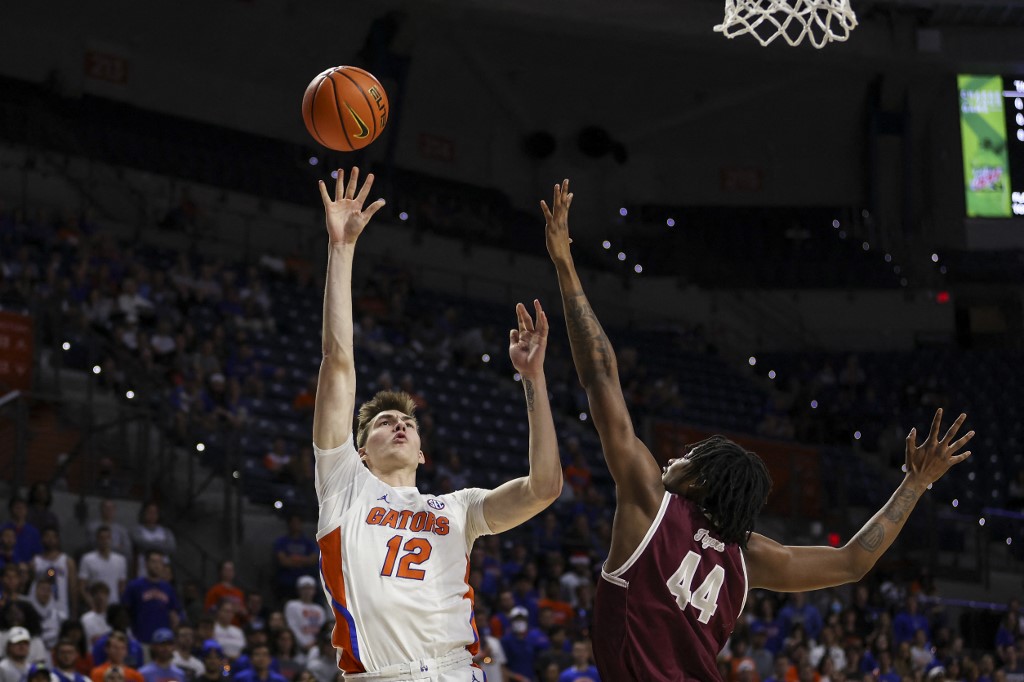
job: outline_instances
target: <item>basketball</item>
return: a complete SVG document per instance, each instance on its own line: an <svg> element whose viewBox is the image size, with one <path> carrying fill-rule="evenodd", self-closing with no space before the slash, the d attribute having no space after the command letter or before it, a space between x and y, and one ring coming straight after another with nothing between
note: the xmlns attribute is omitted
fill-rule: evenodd
<svg viewBox="0 0 1024 682"><path fill-rule="evenodd" d="M380 82L370 73L360 68L349 66L338 66L326 70L315 77L306 88L302 103L302 113L307 130L316 141L328 148L344 152L357 150L365 147L375 140L385 128L389 112L388 98Z"/></svg>

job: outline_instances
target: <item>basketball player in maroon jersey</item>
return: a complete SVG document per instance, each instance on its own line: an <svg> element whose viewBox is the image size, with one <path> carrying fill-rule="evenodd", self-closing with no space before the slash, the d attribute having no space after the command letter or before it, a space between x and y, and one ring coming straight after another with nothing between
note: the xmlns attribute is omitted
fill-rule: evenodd
<svg viewBox="0 0 1024 682"><path fill-rule="evenodd" d="M888 502L842 548L785 546L752 531L771 486L770 476L760 458L724 437L714 436L697 444L685 455L661 469L643 442L636 438L620 385L615 354L584 293L572 261L567 216L572 199L567 180L555 186L552 206L540 202L546 221L546 245L557 272L574 362L602 443L605 459L615 482L617 500L610 551L597 591L592 643L601 678L613 682L643 681L721 680L715 660L733 630L750 588L797 593L859 581L893 542L925 489L971 452L957 454L975 433L954 440L967 415L961 414L940 439L942 409L937 411L925 442L919 445L915 428L906 441L906 476Z"/></svg>

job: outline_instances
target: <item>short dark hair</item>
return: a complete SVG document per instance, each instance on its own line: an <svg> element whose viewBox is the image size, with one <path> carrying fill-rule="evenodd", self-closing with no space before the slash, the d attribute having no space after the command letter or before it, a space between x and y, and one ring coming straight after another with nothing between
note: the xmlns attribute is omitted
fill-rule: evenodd
<svg viewBox="0 0 1024 682"><path fill-rule="evenodd" d="M356 434L356 441L357 447L364 447L368 436L369 425L379 413L389 410L395 410L411 417L415 415L415 402L409 394L402 391L380 391L370 400L360 406L358 414Z"/></svg>
<svg viewBox="0 0 1024 682"><path fill-rule="evenodd" d="M734 442L720 435L715 435L693 445L689 457L694 473L695 480L704 493L699 503L724 541L737 544L745 548L750 535L754 529L759 513L765 504L772 485L771 477L762 459Z"/></svg>
<svg viewBox="0 0 1024 682"><path fill-rule="evenodd" d="M269 655L273 655L269 644L263 642L254 644L249 647L249 653L250 657L255 654L257 650L261 649L265 649Z"/></svg>

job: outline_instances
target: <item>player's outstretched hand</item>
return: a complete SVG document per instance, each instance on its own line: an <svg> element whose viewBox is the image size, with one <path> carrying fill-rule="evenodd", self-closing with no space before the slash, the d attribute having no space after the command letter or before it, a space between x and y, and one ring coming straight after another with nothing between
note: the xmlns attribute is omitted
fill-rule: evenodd
<svg viewBox="0 0 1024 682"><path fill-rule="evenodd" d="M565 179L562 183L554 186L552 203L550 208L545 201L541 200L540 205L546 221L546 243L549 254L553 261L558 262L570 259L570 245L573 240L569 237L568 222L568 215L573 196L569 191L569 180Z"/></svg>
<svg viewBox="0 0 1024 682"><path fill-rule="evenodd" d="M319 189L324 204L327 229L331 243L354 244L370 219L385 203L384 199L378 199L364 209L363 206L369 194L374 178L372 173L368 175L361 188L358 188L359 171L358 167L352 167L346 186L344 171L338 168L334 199L331 199L324 181L319 181Z"/></svg>
<svg viewBox="0 0 1024 682"><path fill-rule="evenodd" d="M518 303L516 307L519 328L510 330L510 340L509 355L515 369L523 376L533 376L542 372L549 328L548 320L538 299L534 301L536 324L522 303Z"/></svg>
<svg viewBox="0 0 1024 682"><path fill-rule="evenodd" d="M908 476L917 478L926 485L933 483L943 476L951 467L970 456L971 451L959 452L975 435L975 431L970 431L961 438L954 440L967 415L963 413L957 418L943 436L939 438L943 411L940 407L935 413L929 434L921 445L917 445L917 432L915 428L910 431L906 443L906 467Z"/></svg>

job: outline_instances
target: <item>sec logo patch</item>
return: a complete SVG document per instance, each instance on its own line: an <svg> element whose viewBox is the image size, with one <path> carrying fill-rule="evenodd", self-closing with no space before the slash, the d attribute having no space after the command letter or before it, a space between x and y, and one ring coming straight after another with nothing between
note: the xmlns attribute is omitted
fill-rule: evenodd
<svg viewBox="0 0 1024 682"><path fill-rule="evenodd" d="M436 510L444 509L445 504L439 500L435 499L429 499L427 502L428 506Z"/></svg>

